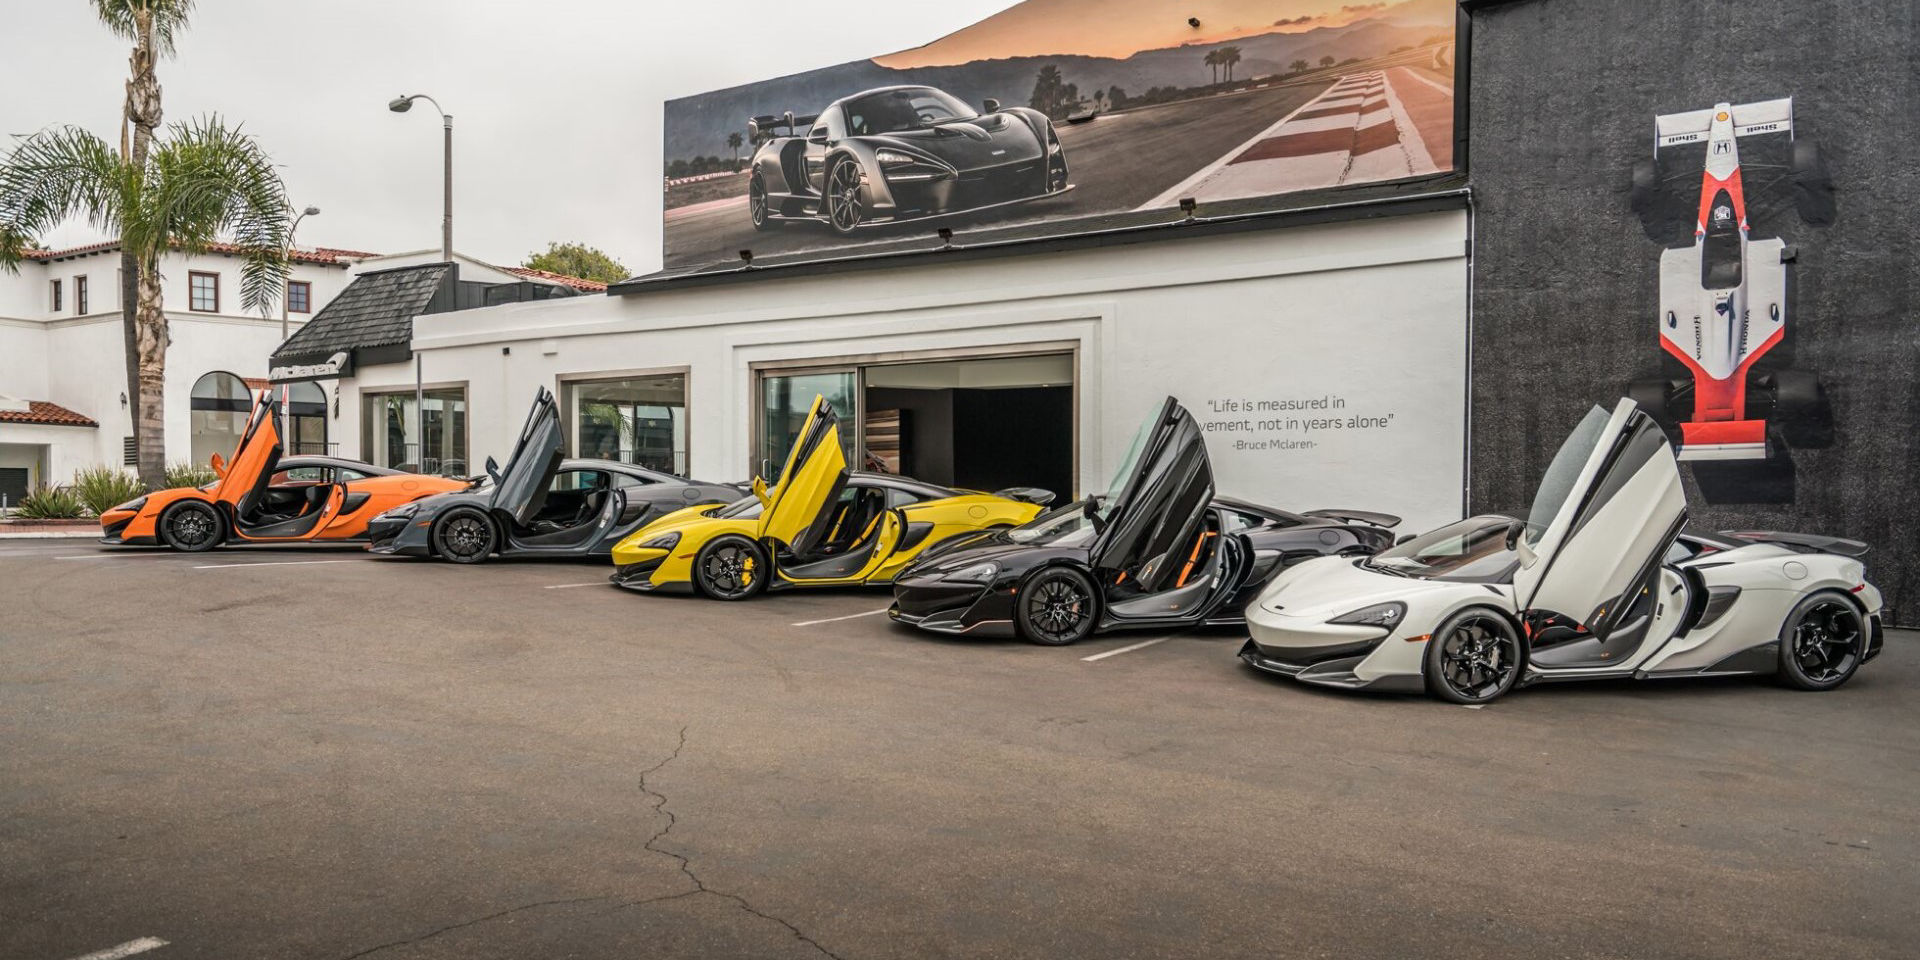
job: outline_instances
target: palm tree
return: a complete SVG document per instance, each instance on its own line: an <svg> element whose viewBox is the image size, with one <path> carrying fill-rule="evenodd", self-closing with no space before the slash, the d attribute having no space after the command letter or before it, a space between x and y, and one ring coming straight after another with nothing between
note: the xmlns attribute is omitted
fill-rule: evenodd
<svg viewBox="0 0 1920 960"><path fill-rule="evenodd" d="M1227 82L1232 83L1233 68L1242 58L1242 51L1238 46L1230 45L1220 49L1221 62L1225 70L1225 77Z"/></svg>
<svg viewBox="0 0 1920 960"><path fill-rule="evenodd" d="M1208 65L1212 70L1212 84L1217 85L1219 81L1218 68L1221 63L1220 51L1216 49L1208 51L1203 58L1204 63Z"/></svg>
<svg viewBox="0 0 1920 960"><path fill-rule="evenodd" d="M0 163L0 267L13 271L33 239L69 220L84 217L98 230L117 232L123 249L135 256L137 278L136 339L138 418L136 429L141 481L153 489L164 485L164 391L168 322L163 309L159 258L172 247L197 254L223 238L240 249L242 302L248 311L270 311L284 288L290 212L285 190L269 155L250 137L215 117L170 127L165 137L152 140L146 162L137 164L92 133L76 127L51 128L24 139Z"/></svg>
<svg viewBox="0 0 1920 960"><path fill-rule="evenodd" d="M1289 71L1296 74L1304 72L1311 66L1305 59L1295 59L1289 66Z"/></svg>
<svg viewBox="0 0 1920 960"><path fill-rule="evenodd" d="M727 138L727 145L732 152L732 169L736 171L739 169L739 151L745 141L740 131L730 132Z"/></svg>
<svg viewBox="0 0 1920 960"><path fill-rule="evenodd" d="M159 58L174 55L174 33L185 28L195 0L93 0L97 16L114 35L133 43L120 135L120 152L136 169L144 168L152 137L163 119L161 93L154 67ZM127 388L130 415L135 425L136 444L143 462L146 458L146 442L138 428L142 412L137 400L139 387L137 299L139 283L139 261L133 252L123 245L121 255L121 286L120 295ZM164 470L164 451L154 451L153 458ZM143 467L142 480L149 478Z"/></svg>

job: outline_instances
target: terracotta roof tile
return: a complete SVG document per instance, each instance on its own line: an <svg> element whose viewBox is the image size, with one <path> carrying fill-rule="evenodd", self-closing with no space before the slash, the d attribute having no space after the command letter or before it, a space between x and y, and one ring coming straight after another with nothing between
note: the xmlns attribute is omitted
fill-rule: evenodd
<svg viewBox="0 0 1920 960"><path fill-rule="evenodd" d="M29 409L25 411L0 410L0 422L65 426L98 427L98 423L92 419L53 403L42 401L27 401Z"/></svg>
<svg viewBox="0 0 1920 960"><path fill-rule="evenodd" d="M608 287L606 283L586 279L533 268L506 266L499 268L503 271L524 277L552 282L583 291L594 292L603 292Z"/></svg>
<svg viewBox="0 0 1920 960"><path fill-rule="evenodd" d="M315 248L310 250L296 249L290 252L289 261L332 266L346 266L351 261L376 255L371 253L335 248ZM120 245L118 239L58 250L38 250L26 251L23 255L25 259L47 261L118 250ZM207 245L208 252L236 255L243 253L243 248L235 244L217 242Z"/></svg>

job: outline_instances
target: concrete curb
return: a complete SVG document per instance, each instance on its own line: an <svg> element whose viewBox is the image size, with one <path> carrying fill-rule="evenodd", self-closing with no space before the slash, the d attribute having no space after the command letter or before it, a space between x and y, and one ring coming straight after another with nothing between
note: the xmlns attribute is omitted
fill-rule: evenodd
<svg viewBox="0 0 1920 960"><path fill-rule="evenodd" d="M0 530L0 540L21 539L99 539L101 535L98 529L85 529L83 530L45 530L16 532Z"/></svg>

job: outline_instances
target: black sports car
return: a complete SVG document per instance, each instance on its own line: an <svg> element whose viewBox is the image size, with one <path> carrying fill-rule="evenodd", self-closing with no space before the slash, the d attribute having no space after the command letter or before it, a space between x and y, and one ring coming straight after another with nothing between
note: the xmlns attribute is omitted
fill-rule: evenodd
<svg viewBox="0 0 1920 960"><path fill-rule="evenodd" d="M738 485L695 482L626 462L564 458L564 440L557 405L551 393L541 387L507 465L503 469L489 457L486 477L475 478L466 490L434 495L389 510L368 522L369 549L376 553L438 557L458 563L478 563L497 553L501 556L609 556L615 542L661 516L692 505L732 503L747 493Z"/></svg>
<svg viewBox="0 0 1920 960"><path fill-rule="evenodd" d="M938 632L1012 636L1047 645L1071 644L1103 629L1241 623L1243 608L1280 569L1308 558L1335 554L1370 555L1391 545L1397 516L1354 510L1324 510L1296 513L1216 496L1201 429L1171 396L1138 432L1108 494L1069 504L1012 530L979 534L932 551L896 576L892 619Z"/></svg>
<svg viewBox="0 0 1920 960"><path fill-rule="evenodd" d="M822 221L842 236L872 224L945 216L1060 194L1070 190L1067 162L1050 119L1040 111L985 100L983 113L941 90L923 86L895 86L866 91L831 103L816 116L759 116L749 121L749 136L758 145L750 163L749 210L754 227L765 230L776 220Z"/></svg>

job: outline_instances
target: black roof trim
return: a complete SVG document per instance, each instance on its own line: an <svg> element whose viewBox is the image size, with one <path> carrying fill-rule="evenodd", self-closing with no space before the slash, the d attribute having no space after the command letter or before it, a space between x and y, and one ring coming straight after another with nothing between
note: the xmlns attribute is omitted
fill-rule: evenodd
<svg viewBox="0 0 1920 960"><path fill-rule="evenodd" d="M609 285L608 295L631 295L659 290L701 287L769 277L799 277L887 267L903 263L949 263L1034 253L1083 249L1204 236L1217 236L1267 229L1467 208L1471 192L1460 175L1450 174L1440 178L1439 188L1411 194L1394 194L1285 209L1232 213L1215 216L1177 217L1173 219L1117 226L1066 235L1024 236L907 250L894 250L760 264L665 271Z"/></svg>

